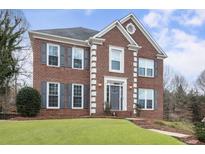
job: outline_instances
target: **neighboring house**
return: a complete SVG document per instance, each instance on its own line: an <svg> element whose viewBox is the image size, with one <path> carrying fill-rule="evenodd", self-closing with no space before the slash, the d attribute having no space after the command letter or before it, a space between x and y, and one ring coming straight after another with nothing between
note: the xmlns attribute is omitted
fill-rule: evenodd
<svg viewBox="0 0 205 154"><path fill-rule="evenodd" d="M142 106L141 117L163 118L163 59L167 57L163 51L133 14L129 15L120 20L115 21L101 31L98 31L80 27L72 28L40 30L30 31L29 33L33 49L33 87L37 89L41 94L42 98L42 104L41 115L46 116L74 116L97 115L103 115L107 103L110 104L111 111L115 112L117 116L124 116L128 117L134 115L136 111L135 108L137 102Z"/></svg>

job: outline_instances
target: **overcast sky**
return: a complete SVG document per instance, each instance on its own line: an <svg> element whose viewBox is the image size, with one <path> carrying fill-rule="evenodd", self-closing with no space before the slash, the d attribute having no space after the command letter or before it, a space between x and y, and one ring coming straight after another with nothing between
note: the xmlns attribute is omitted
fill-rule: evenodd
<svg viewBox="0 0 205 154"><path fill-rule="evenodd" d="M85 27L98 30L102 29L115 20L121 19L129 13L132 12L139 18L146 28L152 35L162 48L167 53L168 57L165 61L165 63L172 67L175 71L180 73L186 77L189 82L193 82L203 69L205 69L205 10L24 10L25 15L31 25L30 29L36 30L37 29L62 28L71 27Z"/></svg>

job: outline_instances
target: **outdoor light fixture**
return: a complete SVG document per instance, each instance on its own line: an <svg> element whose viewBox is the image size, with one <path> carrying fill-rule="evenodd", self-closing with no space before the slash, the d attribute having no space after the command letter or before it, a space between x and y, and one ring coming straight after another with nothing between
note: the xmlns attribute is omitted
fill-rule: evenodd
<svg viewBox="0 0 205 154"><path fill-rule="evenodd" d="M97 85L100 87L103 85L100 83Z"/></svg>
<svg viewBox="0 0 205 154"><path fill-rule="evenodd" d="M131 85L130 84L129 89L132 89L134 87Z"/></svg>

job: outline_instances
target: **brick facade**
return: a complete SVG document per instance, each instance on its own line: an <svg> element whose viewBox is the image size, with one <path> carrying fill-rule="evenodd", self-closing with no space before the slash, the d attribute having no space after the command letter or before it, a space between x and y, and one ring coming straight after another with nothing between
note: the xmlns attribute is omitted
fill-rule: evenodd
<svg viewBox="0 0 205 154"><path fill-rule="evenodd" d="M115 27L100 38L105 40L101 45L97 44L96 55L96 70L97 68L96 77L96 111L95 115L104 115L104 76L110 76L127 78L127 111L120 111L116 112L116 115L126 117L133 116L133 106L134 102L133 95L133 68L134 70L133 61L133 51L128 49L129 42L119 29ZM39 91L41 87L41 81L57 82L66 84L71 83L90 84L90 70L78 70L70 68L64 67L49 67L45 64L41 64L40 50L42 42L48 43L52 43L64 46L65 48L74 46L72 44L64 43L60 43L56 41L49 41L42 39L36 38L32 38L33 56L33 87ZM158 68L158 73L157 77L152 78L142 77L137 76L137 88L149 88L154 89L158 91L158 95L157 99L158 105L157 109L153 110L144 110L140 113L142 117L155 118L163 118L163 59L157 59L157 51L140 30L136 25L136 31L131 36L141 48L138 51L137 57L153 59L158 63L157 70ZM109 47L110 45L124 48L124 73L117 73L109 72ZM42 109L40 115L43 116L67 116L72 117L90 115L90 108L86 109L68 109L66 99L65 102L65 108L61 109ZM130 22L134 24L132 20L129 20L122 24L125 27ZM83 48L90 51L90 47L77 46Z"/></svg>

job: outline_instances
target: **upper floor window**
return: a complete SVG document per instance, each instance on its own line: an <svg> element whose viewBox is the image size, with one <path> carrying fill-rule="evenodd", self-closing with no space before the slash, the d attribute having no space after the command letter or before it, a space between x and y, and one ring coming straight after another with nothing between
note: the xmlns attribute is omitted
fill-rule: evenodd
<svg viewBox="0 0 205 154"><path fill-rule="evenodd" d="M154 90L152 89L142 89L140 88L138 92L138 102L141 108L141 109L145 109L150 110L154 109Z"/></svg>
<svg viewBox="0 0 205 154"><path fill-rule="evenodd" d="M47 85L48 92L47 95L47 108L59 108L60 97L59 94L60 94L59 83L48 82Z"/></svg>
<svg viewBox="0 0 205 154"><path fill-rule="evenodd" d="M72 48L72 56L73 54L72 59L72 68L83 69L84 65L83 65L84 63L83 59L84 55L84 49L80 48L74 48L76 47Z"/></svg>
<svg viewBox="0 0 205 154"><path fill-rule="evenodd" d="M73 84L73 88L72 86L73 92L73 96L72 101L73 99L72 108L77 109L82 109L83 107L83 85L79 84Z"/></svg>
<svg viewBox="0 0 205 154"><path fill-rule="evenodd" d="M139 58L139 73L138 71L139 75L139 76L150 77L154 77L154 60L149 59Z"/></svg>
<svg viewBox="0 0 205 154"><path fill-rule="evenodd" d="M60 49L59 45L51 44L47 44L47 65L52 66L59 66L60 62Z"/></svg>
<svg viewBox="0 0 205 154"><path fill-rule="evenodd" d="M114 72L123 73L124 71L124 48L110 46L109 49L109 70L110 72Z"/></svg>

